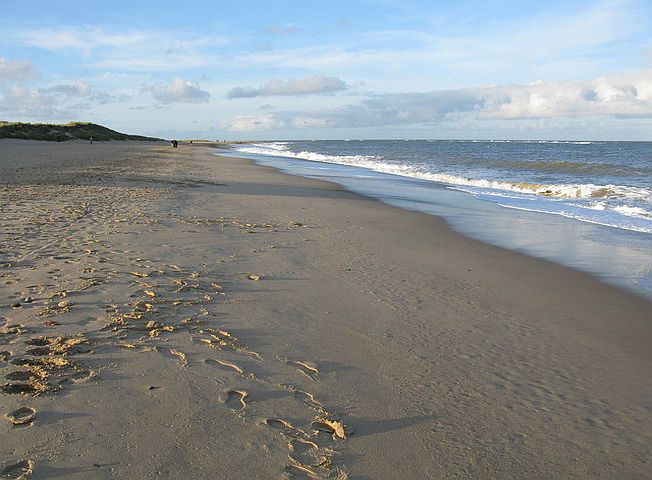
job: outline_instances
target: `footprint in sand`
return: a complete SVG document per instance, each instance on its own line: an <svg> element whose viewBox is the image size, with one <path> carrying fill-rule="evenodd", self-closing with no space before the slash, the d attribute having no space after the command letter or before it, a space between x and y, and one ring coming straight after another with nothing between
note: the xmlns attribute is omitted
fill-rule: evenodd
<svg viewBox="0 0 652 480"><path fill-rule="evenodd" d="M300 361L285 359L286 363L295 367L304 375L314 381L318 380L319 372L317 368L304 361Z"/></svg>
<svg viewBox="0 0 652 480"><path fill-rule="evenodd" d="M292 477L301 478L317 479L322 478L319 474L308 468L302 465L298 464L290 464L285 467L286 472L292 476Z"/></svg>
<svg viewBox="0 0 652 480"><path fill-rule="evenodd" d="M320 449L319 445L312 441L303 439L297 439L289 441L288 448L290 453L289 457L293 462L293 464L306 465L314 466L317 462Z"/></svg>
<svg viewBox="0 0 652 480"><path fill-rule="evenodd" d="M310 437L308 433L301 429L293 425L288 421L281 418L269 418L265 420L265 424L276 430L281 432L288 437L296 439L300 438L307 439Z"/></svg>
<svg viewBox="0 0 652 480"><path fill-rule="evenodd" d="M312 425L317 431L329 433L332 436L333 440L342 439L346 439L345 427L343 423L339 421L325 418L316 418Z"/></svg>
<svg viewBox="0 0 652 480"><path fill-rule="evenodd" d="M29 371L13 371L4 376L7 380L16 381L28 381L33 377L34 377L33 373Z"/></svg>
<svg viewBox="0 0 652 480"><path fill-rule="evenodd" d="M293 390L294 395L296 399L301 401L314 410L321 412L326 412L325 407L317 400L315 398L313 394L299 390Z"/></svg>
<svg viewBox="0 0 652 480"><path fill-rule="evenodd" d="M25 352L27 355L36 356L44 356L48 355L52 352L50 348L51 347L37 347L28 350Z"/></svg>
<svg viewBox="0 0 652 480"><path fill-rule="evenodd" d="M41 388L37 385L33 384L21 383L6 383L0 387L0 392L7 394L14 395L24 395L37 396L45 390Z"/></svg>
<svg viewBox="0 0 652 480"><path fill-rule="evenodd" d="M3 478L17 480L23 480L27 478L32 474L33 470L34 462L31 460L21 460L21 461L3 466L0 472L0 478Z"/></svg>
<svg viewBox="0 0 652 480"><path fill-rule="evenodd" d="M28 425L32 424L36 414L36 410L30 407L21 407L6 414L5 417L9 422L16 426L21 425Z"/></svg>
<svg viewBox="0 0 652 480"><path fill-rule="evenodd" d="M233 363L226 361L218 359L206 359L204 363L210 364L214 364L224 368L229 371L234 372L242 376L244 373L243 369Z"/></svg>
<svg viewBox="0 0 652 480"><path fill-rule="evenodd" d="M226 393L227 397L224 403L232 409L236 411L240 411L244 410L247 405L245 401L249 396L248 392L241 390L230 390Z"/></svg>

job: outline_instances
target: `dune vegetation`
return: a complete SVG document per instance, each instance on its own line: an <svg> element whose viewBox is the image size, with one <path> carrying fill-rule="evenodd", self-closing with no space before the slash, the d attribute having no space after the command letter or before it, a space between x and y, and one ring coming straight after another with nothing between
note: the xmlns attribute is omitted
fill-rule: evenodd
<svg viewBox="0 0 652 480"><path fill-rule="evenodd" d="M163 139L136 135L132 135L121 133L98 124L86 122L73 122L65 124L56 124L34 123L12 122L0 121L0 138L7 138L33 140L52 141L86 140L103 141L113 140L122 141L159 141Z"/></svg>

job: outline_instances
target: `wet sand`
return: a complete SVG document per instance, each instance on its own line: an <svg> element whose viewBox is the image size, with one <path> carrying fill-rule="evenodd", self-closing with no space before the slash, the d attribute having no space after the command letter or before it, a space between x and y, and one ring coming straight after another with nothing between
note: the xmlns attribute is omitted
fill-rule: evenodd
<svg viewBox="0 0 652 480"><path fill-rule="evenodd" d="M286 175L241 159L213 156L211 148L129 143L51 143L2 140L0 144L0 400L0 473L10 478L349 478L353 479L456 478L649 478L652 471L651 302L569 269L470 240L451 231L441 219L390 207L327 183Z"/></svg>

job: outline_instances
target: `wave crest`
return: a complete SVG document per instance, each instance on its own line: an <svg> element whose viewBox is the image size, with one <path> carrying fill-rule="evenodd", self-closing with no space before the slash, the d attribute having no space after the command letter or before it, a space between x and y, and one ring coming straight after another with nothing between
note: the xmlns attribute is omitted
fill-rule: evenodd
<svg viewBox="0 0 652 480"><path fill-rule="evenodd" d="M424 171L415 166L390 163L383 161L382 157L367 155L330 155L307 151L293 152L288 147L288 142L271 142L241 146L236 149L244 153L279 156L321 162L339 164L365 168L378 172L415 178L453 185L474 187L486 189L510 191L552 197L571 199L610 198L625 198L635 200L647 200L652 199L652 189L617 185L573 184L544 184L514 181L483 179L477 179L445 173L436 173Z"/></svg>

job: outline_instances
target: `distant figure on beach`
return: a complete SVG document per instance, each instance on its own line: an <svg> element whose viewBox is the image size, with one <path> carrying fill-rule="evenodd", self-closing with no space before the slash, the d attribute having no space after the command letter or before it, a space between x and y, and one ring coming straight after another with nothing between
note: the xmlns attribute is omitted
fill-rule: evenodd
<svg viewBox="0 0 652 480"><path fill-rule="evenodd" d="M91 135L90 139L90 143L92 146L93 142L93 138Z"/></svg>
<svg viewBox="0 0 652 480"><path fill-rule="evenodd" d="M177 148L178 146L178 141L176 140L172 140L171 143L173 147L173 148Z"/></svg>

